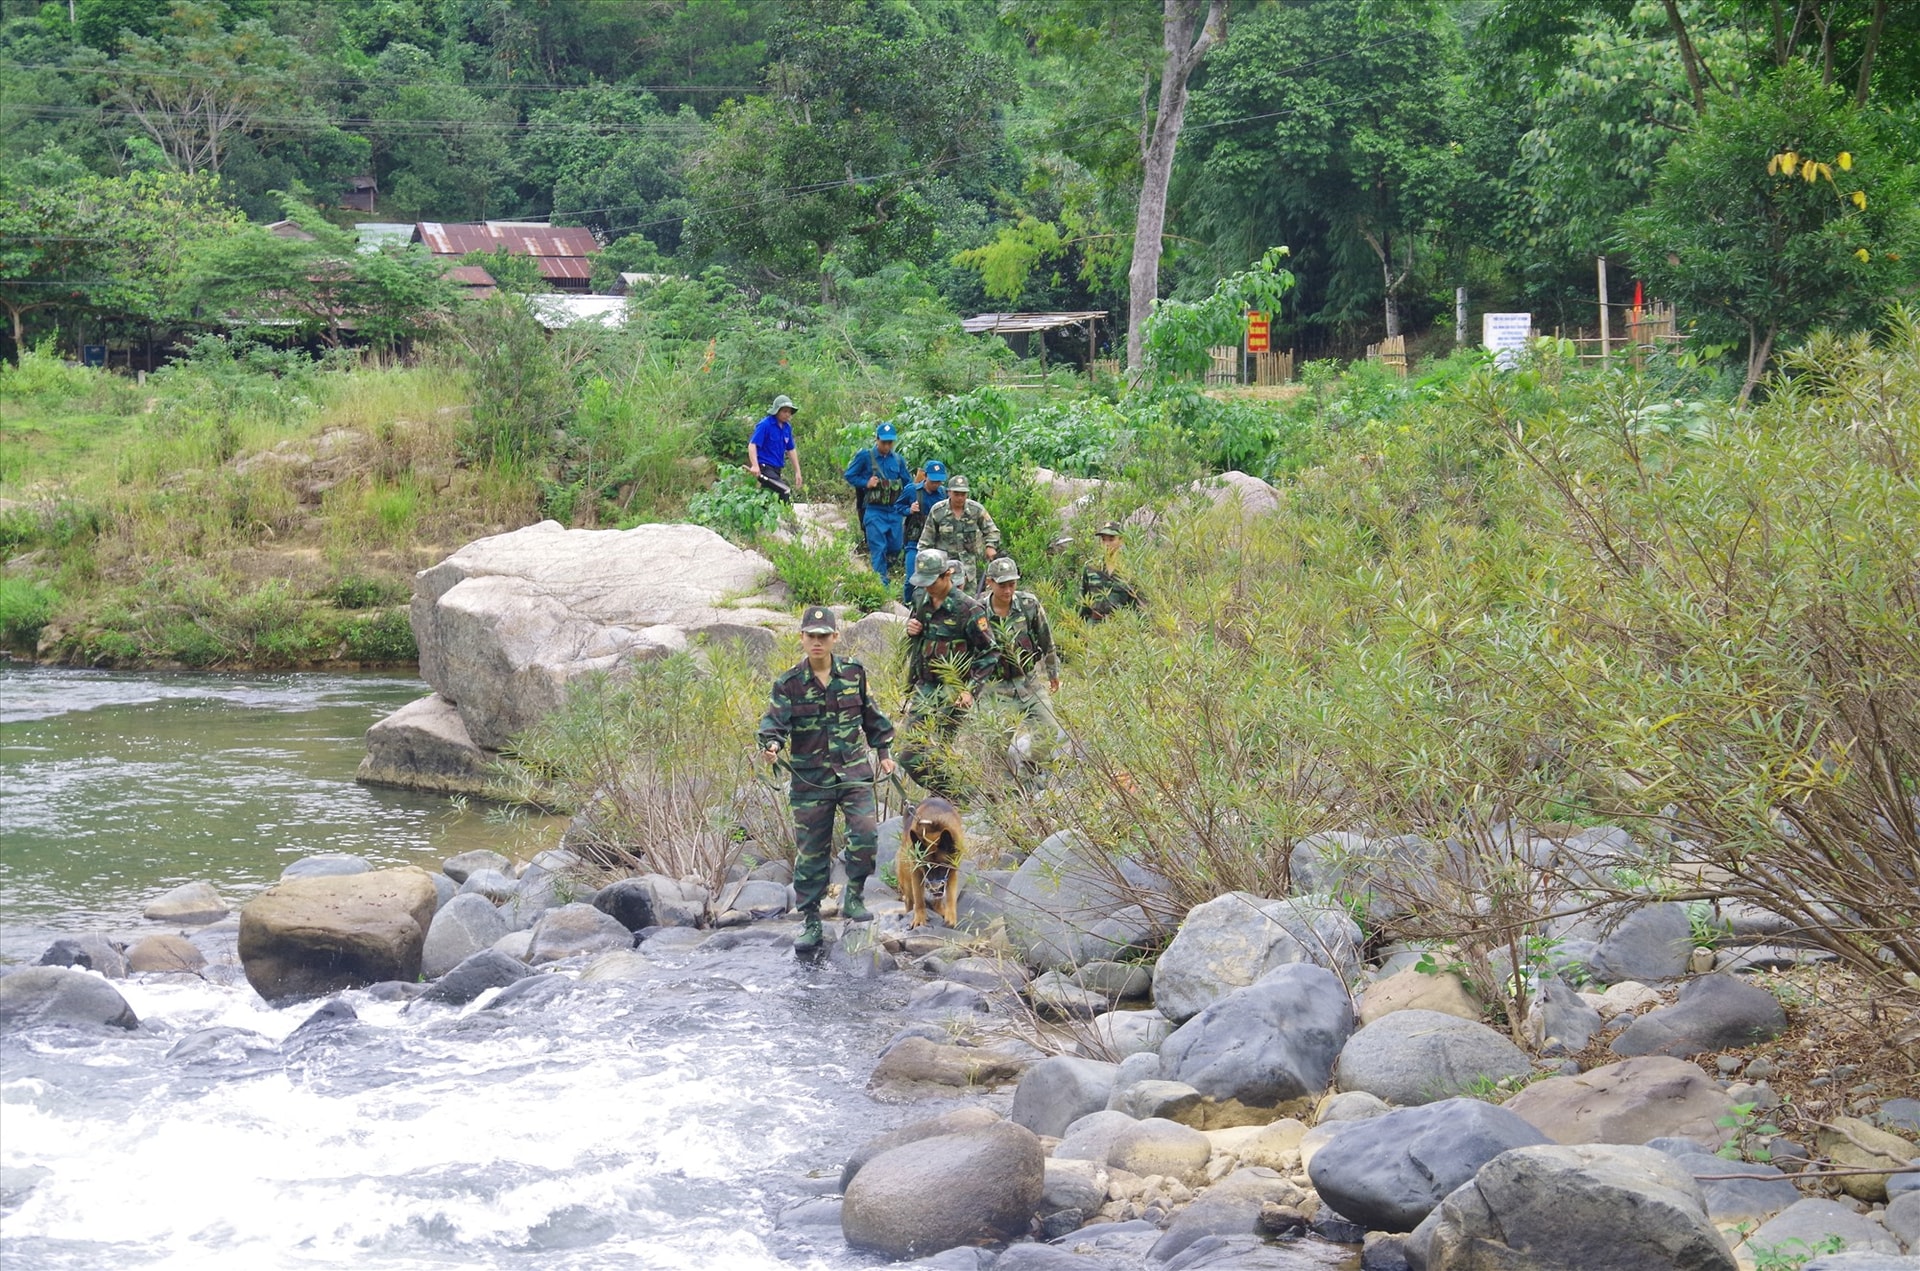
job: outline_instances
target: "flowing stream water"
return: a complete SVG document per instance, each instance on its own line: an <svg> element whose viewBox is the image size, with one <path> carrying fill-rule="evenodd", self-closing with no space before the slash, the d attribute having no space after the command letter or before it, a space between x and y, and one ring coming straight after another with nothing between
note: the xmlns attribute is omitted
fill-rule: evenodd
<svg viewBox="0 0 1920 1271"><path fill-rule="evenodd" d="M0 1262L13 1271L47 1268L503 1267L838 1268L868 1265L830 1227L780 1223L781 1212L828 1190L848 1152L869 1136L947 1105L883 1106L863 1085L906 990L794 960L778 927L657 954L647 980L592 985L544 976L555 992L432 1010L346 993L357 1018L307 1022L316 1004L272 1009L246 986L186 978L119 982L143 1026L133 1034L43 1030L0 1037ZM288 861L323 850L359 853L378 865L423 864L481 845L527 856L553 827L488 818L451 802L353 785L363 729L422 691L411 678L310 675L214 677L5 669L0 686L0 961L31 962L60 934L105 930L122 939L161 929L139 917L146 901L182 881L210 878L233 904L274 880Z"/></svg>

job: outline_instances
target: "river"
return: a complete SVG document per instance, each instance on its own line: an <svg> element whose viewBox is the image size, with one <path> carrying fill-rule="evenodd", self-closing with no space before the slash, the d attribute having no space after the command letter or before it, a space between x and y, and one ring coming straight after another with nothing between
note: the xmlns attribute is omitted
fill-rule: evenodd
<svg viewBox="0 0 1920 1271"><path fill-rule="evenodd" d="M124 1036L37 1032L0 1037L0 1261L13 1271L47 1268L722 1268L870 1266L840 1243L837 1227L778 1226L780 1213L825 1189L852 1148L910 1115L863 1092L875 1054L896 1028L905 985L853 981L828 965L801 964L781 943L750 942L719 955L704 949L660 954L646 982L587 985L513 1006L416 1009L350 992L357 1020L300 1030L315 1004L272 1010L244 984L121 982L144 1027ZM377 864L426 864L479 845L526 855L551 837L552 823L515 821L443 800L361 788L351 781L365 727L423 690L408 677L144 675L0 668L0 961L33 962L56 935L102 929L124 937L157 929L139 918L145 901L183 880L209 878L235 903L273 881L288 861L323 850L359 853Z"/></svg>

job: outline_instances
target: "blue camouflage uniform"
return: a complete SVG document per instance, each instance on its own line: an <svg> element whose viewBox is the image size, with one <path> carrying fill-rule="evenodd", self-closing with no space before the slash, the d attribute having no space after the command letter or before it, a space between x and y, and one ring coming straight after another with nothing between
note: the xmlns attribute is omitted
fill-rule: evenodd
<svg viewBox="0 0 1920 1271"><path fill-rule="evenodd" d="M883 456L874 445L858 452L845 470L845 480L863 499L862 523L873 569L886 585L889 580L888 563L891 557L901 555L905 546L905 522L913 502L911 469L897 450ZM874 476L879 476L880 484L869 489L867 481Z"/></svg>

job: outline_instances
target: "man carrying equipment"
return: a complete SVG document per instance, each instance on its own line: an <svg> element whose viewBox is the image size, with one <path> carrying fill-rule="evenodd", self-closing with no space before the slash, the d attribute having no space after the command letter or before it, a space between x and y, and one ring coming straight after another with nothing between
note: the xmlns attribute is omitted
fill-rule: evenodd
<svg viewBox="0 0 1920 1271"><path fill-rule="evenodd" d="M944 487L947 476L946 465L938 459L927 462L924 468L916 471L917 482L910 492L911 497L904 527L905 557L905 570L910 579L918 552L918 541L932 508L943 502L947 497ZM903 589L902 602L911 605L913 598L913 588L910 580Z"/></svg>
<svg viewBox="0 0 1920 1271"><path fill-rule="evenodd" d="M788 396L776 396L768 414L756 425L748 445L748 467L761 482L790 502L792 492L803 490L803 482L791 424L796 407ZM783 476L789 456L792 460L791 483L787 482Z"/></svg>
<svg viewBox="0 0 1920 1271"><path fill-rule="evenodd" d="M1020 575L1016 562L1010 556L999 556L988 565L987 615L999 655L998 675L986 686L986 694L1013 701L1031 728L1025 748L1015 739L1020 761L1041 763L1066 736L1051 707L1050 694L1059 690L1060 664L1049 622L1039 599L1033 593L1016 589Z"/></svg>
<svg viewBox="0 0 1920 1271"><path fill-rule="evenodd" d="M890 422L882 422L875 430L875 445L856 454L844 472L845 481L855 490L861 506L861 520L873 570L888 584L890 558L904 551L904 524L913 498L908 490L912 475L904 459L894 451L898 432Z"/></svg>
<svg viewBox="0 0 1920 1271"><path fill-rule="evenodd" d="M996 674L999 660L984 607L954 586L954 566L940 549L922 546L911 581L917 596L906 625L910 696L900 764L925 787L950 799L956 798L956 783L942 755L973 703L976 689L983 688Z"/></svg>
<svg viewBox="0 0 1920 1271"><path fill-rule="evenodd" d="M1101 566L1087 565L1082 574L1082 598L1079 610L1081 616L1089 621L1101 621L1121 608L1139 608L1145 600L1135 587L1121 578L1117 571L1122 540L1121 525L1116 521L1108 521L1094 531L1103 549L1104 561Z"/></svg>
<svg viewBox="0 0 1920 1271"><path fill-rule="evenodd" d="M794 946L801 953L819 948L824 938L819 912L829 881L834 812L837 806L845 818L847 845L844 860L848 874L841 911L849 922L869 919L863 896L864 883L874 870L877 839L873 765L867 752L870 746L884 776L896 770L889 753L895 729L870 695L866 671L858 661L832 656L838 637L836 615L819 605L805 611L801 625L804 660L773 682L769 706L758 728L759 758L773 764L783 746L787 747L796 842L793 882L804 927Z"/></svg>
<svg viewBox="0 0 1920 1271"><path fill-rule="evenodd" d="M998 554L1001 537L999 529L983 505L968 500L969 487L965 476L956 474L947 481L948 500L931 508L919 539L920 548L938 548L955 567L955 585L961 591L970 594L980 585L986 563Z"/></svg>

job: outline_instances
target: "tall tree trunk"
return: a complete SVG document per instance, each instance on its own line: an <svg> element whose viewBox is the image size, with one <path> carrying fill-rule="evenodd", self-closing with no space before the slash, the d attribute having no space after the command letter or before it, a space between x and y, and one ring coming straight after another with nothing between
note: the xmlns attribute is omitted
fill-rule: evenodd
<svg viewBox="0 0 1920 1271"><path fill-rule="evenodd" d="M1756 328L1749 323L1750 353L1747 375L1737 400L1740 406L1746 405L1765 370L1770 357L1771 348L1778 331L1778 323L1768 325L1764 337L1760 337Z"/></svg>
<svg viewBox="0 0 1920 1271"><path fill-rule="evenodd" d="M1189 79L1213 47L1225 38L1228 0L1163 0L1163 42L1165 53L1157 112L1149 129L1143 128L1142 151L1144 173L1137 214L1130 274L1127 356L1129 372L1137 373L1141 369L1144 325L1157 294L1168 188L1187 101Z"/></svg>
<svg viewBox="0 0 1920 1271"><path fill-rule="evenodd" d="M1868 100L1873 63L1884 27L1888 8L1887 0L1875 0L1871 22L1864 41L1854 101L1856 106L1864 106Z"/></svg>
<svg viewBox="0 0 1920 1271"><path fill-rule="evenodd" d="M1671 28L1674 32L1697 115L1703 115L1705 110L1703 74L1699 59L1678 7L1677 0L1665 0L1665 8Z"/></svg>

